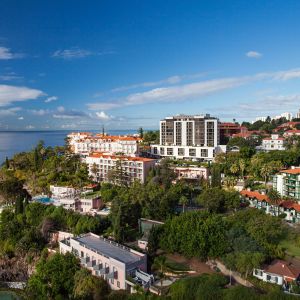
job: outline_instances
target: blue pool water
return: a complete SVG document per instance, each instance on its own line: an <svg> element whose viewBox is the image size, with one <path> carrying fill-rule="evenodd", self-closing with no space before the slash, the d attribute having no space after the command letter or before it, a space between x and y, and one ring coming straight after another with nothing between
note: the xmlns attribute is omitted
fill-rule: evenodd
<svg viewBox="0 0 300 300"><path fill-rule="evenodd" d="M33 198L34 201L39 202L45 204L50 204L54 202L55 201L51 198L44 196L45 197L40 196L42 197L37 197Z"/></svg>

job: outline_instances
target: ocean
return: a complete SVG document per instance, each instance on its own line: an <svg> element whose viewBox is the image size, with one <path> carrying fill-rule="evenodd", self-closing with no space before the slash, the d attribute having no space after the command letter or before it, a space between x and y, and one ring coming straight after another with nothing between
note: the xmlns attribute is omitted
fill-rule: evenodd
<svg viewBox="0 0 300 300"><path fill-rule="evenodd" d="M11 158L14 154L25 151L28 151L34 148L40 140L44 141L46 146L60 146L64 145L65 141L64 140L68 133L72 131L0 131L0 165L4 162L6 157ZM106 133L113 135L117 135L132 134L137 133L137 130L111 130ZM97 131L93 131L89 130L89 132L95 132Z"/></svg>

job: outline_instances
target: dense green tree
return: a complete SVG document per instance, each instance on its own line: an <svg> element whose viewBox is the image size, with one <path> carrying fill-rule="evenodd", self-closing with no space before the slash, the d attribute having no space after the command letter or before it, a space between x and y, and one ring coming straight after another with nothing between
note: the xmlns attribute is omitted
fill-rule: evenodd
<svg viewBox="0 0 300 300"><path fill-rule="evenodd" d="M45 259L42 258L37 265L35 274L31 276L28 282L27 290L29 295L32 300L34 298L39 299L68 299L73 294L74 286L74 274L78 271L80 267L79 262L76 257L69 253L64 255L57 253Z"/></svg>
<svg viewBox="0 0 300 300"><path fill-rule="evenodd" d="M82 300L101 300L106 299L110 292L110 288L107 282L102 278L96 277L91 274L88 270L84 269L80 269L75 273L74 278L74 289L73 294L75 299Z"/></svg>

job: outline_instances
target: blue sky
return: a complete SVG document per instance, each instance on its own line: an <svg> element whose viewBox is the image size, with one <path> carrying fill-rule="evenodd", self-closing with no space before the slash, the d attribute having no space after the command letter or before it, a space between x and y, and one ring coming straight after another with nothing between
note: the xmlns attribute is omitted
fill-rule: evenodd
<svg viewBox="0 0 300 300"><path fill-rule="evenodd" d="M270 1L188 0L184 1L170 0L116 1L18 0L2 0L0 14L0 130L67 129L100 129L103 125L109 129L158 128L159 120L167 116L181 113L192 114L210 113L222 120L251 120L258 116L275 115L287 111L294 113L300 109L300 1L294 0Z"/></svg>

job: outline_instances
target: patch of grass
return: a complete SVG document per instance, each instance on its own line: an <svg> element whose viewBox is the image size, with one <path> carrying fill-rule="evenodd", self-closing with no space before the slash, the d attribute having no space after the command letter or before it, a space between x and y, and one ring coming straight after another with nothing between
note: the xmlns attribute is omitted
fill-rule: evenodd
<svg viewBox="0 0 300 300"><path fill-rule="evenodd" d="M285 239L280 242L279 245L280 246L285 249L285 251L288 255L299 258L300 260L300 248L296 240L292 239Z"/></svg>
<svg viewBox="0 0 300 300"><path fill-rule="evenodd" d="M166 266L170 269L174 271L182 271L182 272L186 271L190 271L190 269L187 265L183 263L179 263L169 259L167 259L166 264Z"/></svg>

